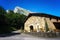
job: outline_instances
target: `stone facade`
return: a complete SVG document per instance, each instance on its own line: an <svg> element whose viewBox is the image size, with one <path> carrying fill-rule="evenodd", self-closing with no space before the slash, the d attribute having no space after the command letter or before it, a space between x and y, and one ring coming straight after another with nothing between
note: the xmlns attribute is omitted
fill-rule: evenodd
<svg viewBox="0 0 60 40"><path fill-rule="evenodd" d="M60 22L60 20L57 21Z"/></svg>
<svg viewBox="0 0 60 40"><path fill-rule="evenodd" d="M28 15L28 17L24 24L24 31L27 32L45 32L52 31L56 30L56 28L54 24L53 23L53 22L57 22L59 21L60 21L60 20L56 21L58 20L57 19L54 15L54 18L53 16L42 14L44 15L40 14L41 15L37 14L39 15L34 14L36 15ZM30 16L30 17L29 18L29 16Z"/></svg>
<svg viewBox="0 0 60 40"><path fill-rule="evenodd" d="M52 22L57 22L57 20L55 19L51 19Z"/></svg>
<svg viewBox="0 0 60 40"><path fill-rule="evenodd" d="M55 29L54 25L53 24L48 18L36 16L32 16L29 18L28 19L25 23L24 26L24 30L28 32L32 32L31 31L30 25L31 27L32 25L33 29L32 31L37 32L42 31L46 31L45 28L46 24L45 26L45 20L43 19L47 19L46 20L48 24L47 23L49 30L52 29L52 30ZM50 24L51 24L51 25L50 26Z"/></svg>

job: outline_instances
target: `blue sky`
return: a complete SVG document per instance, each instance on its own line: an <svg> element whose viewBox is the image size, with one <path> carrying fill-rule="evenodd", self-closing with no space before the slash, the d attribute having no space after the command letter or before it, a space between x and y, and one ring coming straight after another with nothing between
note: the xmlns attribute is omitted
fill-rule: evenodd
<svg viewBox="0 0 60 40"><path fill-rule="evenodd" d="M12 10L17 6L24 8L33 12L41 12L53 15L58 16L60 17L60 0L0 0L0 6L3 6L7 11L7 9Z"/></svg>

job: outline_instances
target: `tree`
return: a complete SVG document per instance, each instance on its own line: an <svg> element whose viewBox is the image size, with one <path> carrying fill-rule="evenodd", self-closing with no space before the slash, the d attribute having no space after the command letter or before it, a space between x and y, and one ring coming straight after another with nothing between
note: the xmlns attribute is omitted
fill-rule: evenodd
<svg viewBox="0 0 60 40"><path fill-rule="evenodd" d="M17 30L22 28L23 30L24 26L24 21L26 17L24 14L16 13L15 13L11 10L9 10L8 14L3 7L0 7L0 33L6 33L14 31L14 30L15 29ZM13 28L14 28L14 29L11 29Z"/></svg>
<svg viewBox="0 0 60 40"><path fill-rule="evenodd" d="M8 10L10 11L6 14L7 20L8 22L7 23L12 27L17 28L15 29L19 29L23 28L24 22L26 16L24 14L16 13L15 14L12 10Z"/></svg>
<svg viewBox="0 0 60 40"><path fill-rule="evenodd" d="M6 26L5 20L5 16L6 12L4 8L0 6L0 33L6 32L6 29L4 28L8 28L4 26Z"/></svg>

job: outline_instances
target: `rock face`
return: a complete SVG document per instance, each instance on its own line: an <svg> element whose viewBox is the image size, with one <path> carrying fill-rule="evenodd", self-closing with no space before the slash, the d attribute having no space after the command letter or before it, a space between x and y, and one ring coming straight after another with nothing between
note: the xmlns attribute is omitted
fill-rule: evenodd
<svg viewBox="0 0 60 40"><path fill-rule="evenodd" d="M31 11L25 9L20 7L16 6L14 10L14 13L18 13L26 15L28 15Z"/></svg>
<svg viewBox="0 0 60 40"><path fill-rule="evenodd" d="M24 30L27 32L31 32L31 31L35 32L39 32L40 31L45 32L51 30L49 31L54 30L56 29L54 25L49 19L50 18L36 16L32 16L28 18L24 25ZM48 29L48 30L47 31L47 29Z"/></svg>

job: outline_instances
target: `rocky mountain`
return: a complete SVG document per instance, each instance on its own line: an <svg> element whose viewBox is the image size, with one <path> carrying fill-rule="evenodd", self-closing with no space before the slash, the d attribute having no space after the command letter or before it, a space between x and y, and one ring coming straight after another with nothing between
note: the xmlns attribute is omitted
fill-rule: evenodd
<svg viewBox="0 0 60 40"><path fill-rule="evenodd" d="M5 11L8 13L11 11L7 10Z"/></svg>
<svg viewBox="0 0 60 40"><path fill-rule="evenodd" d="M33 13L32 12L23 8L17 6L13 9L15 10L12 10L14 13L18 13L26 15L26 17L29 13ZM6 10L7 14L8 12L9 14L10 10Z"/></svg>
<svg viewBox="0 0 60 40"><path fill-rule="evenodd" d="M14 13L18 13L22 14L27 15L32 12L30 11L20 7L16 6L14 10Z"/></svg>

